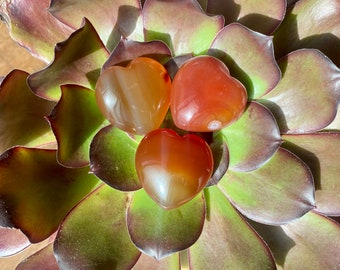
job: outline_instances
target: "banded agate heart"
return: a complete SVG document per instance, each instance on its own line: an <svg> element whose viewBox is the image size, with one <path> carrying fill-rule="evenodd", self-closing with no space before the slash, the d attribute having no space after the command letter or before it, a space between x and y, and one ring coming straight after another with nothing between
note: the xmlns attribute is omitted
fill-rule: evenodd
<svg viewBox="0 0 340 270"><path fill-rule="evenodd" d="M137 173L143 187L150 197L162 207L166 209L170 209L175 208L194 198L205 186L210 178L213 170L213 158L211 150L205 140L198 136L193 134L188 134L181 137L175 131L168 129L157 129L146 135L140 143L137 149L135 160Z"/></svg>
<svg viewBox="0 0 340 270"><path fill-rule="evenodd" d="M143 135L160 126L169 108L171 84L170 78L165 68L158 62L150 58L140 57L131 61L126 67L118 66L112 66L103 71L98 80L96 87L96 97L97 103L101 111L108 120L115 126L127 132L134 134Z"/></svg>

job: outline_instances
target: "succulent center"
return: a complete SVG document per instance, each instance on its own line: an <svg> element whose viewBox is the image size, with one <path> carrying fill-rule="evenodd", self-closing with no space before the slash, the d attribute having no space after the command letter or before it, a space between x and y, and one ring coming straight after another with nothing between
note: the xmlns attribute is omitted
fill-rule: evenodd
<svg viewBox="0 0 340 270"><path fill-rule="evenodd" d="M158 62L150 58L140 57L133 60L125 67L119 66L112 66L103 71L96 86L96 96L97 102L102 112L113 125L129 133L145 136L138 146L135 159L135 165L138 177L143 187L153 200L166 209L171 209L179 206L192 199L206 186L214 171L214 163L212 150L202 134L217 131L229 125L238 119L244 111L247 100L246 91L242 84L231 76L227 67L219 60L210 56L199 56L186 61L178 70L172 81L166 69ZM168 127L166 113L170 113L170 118L174 125L167 128L160 128L162 123ZM221 161L215 161L217 165Z"/></svg>

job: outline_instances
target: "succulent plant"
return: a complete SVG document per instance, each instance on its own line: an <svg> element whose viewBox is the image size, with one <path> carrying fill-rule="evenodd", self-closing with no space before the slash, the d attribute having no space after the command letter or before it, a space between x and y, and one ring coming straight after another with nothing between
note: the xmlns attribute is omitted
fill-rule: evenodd
<svg viewBox="0 0 340 270"><path fill-rule="evenodd" d="M340 123L338 109L340 93L340 3L336 0L267 1L183 0L126 0L78 1L74 0L10 1L0 0L0 15L9 27L11 37L47 64L42 70L29 74L20 70L14 70L2 78L0 93L0 253L3 257L16 254L34 243L46 241L46 246L19 264L16 269L340 269L340 183Z"/></svg>

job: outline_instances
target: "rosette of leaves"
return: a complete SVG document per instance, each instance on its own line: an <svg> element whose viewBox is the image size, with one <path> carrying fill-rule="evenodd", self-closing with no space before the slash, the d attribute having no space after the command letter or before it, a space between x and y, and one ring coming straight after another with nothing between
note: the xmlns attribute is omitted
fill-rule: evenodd
<svg viewBox="0 0 340 270"><path fill-rule="evenodd" d="M340 3L335 0L267 1L178 0L174 1L149 0L141 2L135 0L103 1L52 0L34 1L0 1L0 15L8 25L12 38L48 65L32 75L20 70L14 70L2 78L0 93L0 210L1 256L14 255L34 243L49 239L45 247L18 265L17 269L276 269L340 269L340 228L337 222L340 211L340 166L340 124L337 112L340 95ZM223 61L232 75L245 86L248 96L247 106L242 116L232 125L210 134L210 145L214 158L214 173L207 186L194 199L172 210L165 210L156 204L141 187L135 168L135 153L141 137L128 134L108 122L99 111L94 90L101 72L111 66L124 66L137 57L146 56L160 62L173 77L183 62L200 55L211 55ZM172 127L167 116L163 124Z"/></svg>

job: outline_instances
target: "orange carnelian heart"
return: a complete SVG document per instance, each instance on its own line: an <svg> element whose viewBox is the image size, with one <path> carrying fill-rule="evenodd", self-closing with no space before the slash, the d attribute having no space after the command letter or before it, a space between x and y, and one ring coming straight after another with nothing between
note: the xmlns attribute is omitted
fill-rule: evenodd
<svg viewBox="0 0 340 270"><path fill-rule="evenodd" d="M208 145L201 137L192 134L188 134L181 137L175 131L168 129L157 129L146 135L138 146L135 159L137 173L143 187L150 197L162 207L166 209L171 209L180 206L194 197L203 189L210 178L213 170L213 158L211 150Z"/></svg>
<svg viewBox="0 0 340 270"><path fill-rule="evenodd" d="M240 82L231 76L228 69L223 62L211 56L198 56L187 61L180 67L173 80L170 106L174 123L178 127L185 130L200 132L205 132L218 130L231 124L241 116L245 108L247 100L247 95L246 90Z"/></svg>
<svg viewBox="0 0 340 270"><path fill-rule="evenodd" d="M112 124L121 129L130 133L143 135L160 126L169 108L171 81L166 69L158 62L152 59L144 57L139 57L130 62L127 67L117 66L113 66L105 70L99 77L96 87L96 97L99 108L104 115Z"/></svg>

